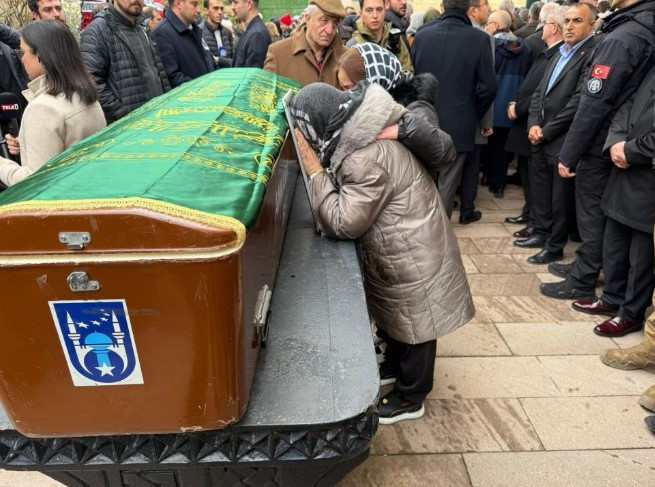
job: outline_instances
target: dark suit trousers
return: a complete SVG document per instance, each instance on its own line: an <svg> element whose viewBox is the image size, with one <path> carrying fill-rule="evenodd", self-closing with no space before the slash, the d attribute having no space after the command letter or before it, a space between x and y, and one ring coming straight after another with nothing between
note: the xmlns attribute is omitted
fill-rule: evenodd
<svg viewBox="0 0 655 487"><path fill-rule="evenodd" d="M603 245L606 217L600 206L601 201L612 167L611 161L605 158L591 157L584 157L579 163L576 170L575 185L576 214L579 232L582 242L576 251L576 260L568 279L575 288L591 291L595 288L602 264Z"/></svg>
<svg viewBox="0 0 655 487"><path fill-rule="evenodd" d="M490 190L496 191L503 190L505 185L508 167L513 155L505 150L506 141L509 134L510 128L504 127L493 127L493 134L489 137L487 145L483 153L486 160L485 163L488 170L488 182Z"/></svg>
<svg viewBox="0 0 655 487"><path fill-rule="evenodd" d="M473 151L466 153L466 158L463 167L461 177L461 196L460 213L464 216L469 216L474 212L479 182L479 176L481 145L476 145Z"/></svg>
<svg viewBox="0 0 655 487"><path fill-rule="evenodd" d="M454 199L457 188L460 185L462 176L462 171L469 152L457 152L455 160L450 166L439 172L437 183L439 193L441 196L448 219L452 217Z"/></svg>
<svg viewBox="0 0 655 487"><path fill-rule="evenodd" d="M562 251L568 240L569 229L575 217L574 210L575 180L560 178L557 167L557 161L547 159L543 149L540 147L533 152L530 163L530 183L532 190L531 224L537 234L547 238L545 249L552 252Z"/></svg>
<svg viewBox="0 0 655 487"><path fill-rule="evenodd" d="M608 217L606 226L603 244L603 269L605 276L605 283L602 298L604 303L615 306L620 307L618 315L622 318L638 322L644 321L645 315L645 310L649 306L655 282L653 271L654 260L653 235L629 227Z"/></svg>
<svg viewBox="0 0 655 487"><path fill-rule="evenodd" d="M411 345L396 341L378 327L377 335L385 341L387 345L385 352L385 361L391 367L397 366L397 376L394 389L403 399L415 404L424 401L433 388L433 381L437 341L433 340L418 344Z"/></svg>
<svg viewBox="0 0 655 487"><path fill-rule="evenodd" d="M530 157L519 155L517 157L518 168L524 195L525 203L521 214L529 218L531 214L532 200L532 196L530 180Z"/></svg>

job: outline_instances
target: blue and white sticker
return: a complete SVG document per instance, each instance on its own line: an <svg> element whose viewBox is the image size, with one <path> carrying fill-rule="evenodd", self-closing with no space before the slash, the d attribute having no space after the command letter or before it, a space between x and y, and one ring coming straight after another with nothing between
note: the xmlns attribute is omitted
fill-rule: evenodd
<svg viewBox="0 0 655 487"><path fill-rule="evenodd" d="M51 301L49 303L55 325L72 379L75 386L99 386L143 384L142 373L132 329L125 300Z"/></svg>

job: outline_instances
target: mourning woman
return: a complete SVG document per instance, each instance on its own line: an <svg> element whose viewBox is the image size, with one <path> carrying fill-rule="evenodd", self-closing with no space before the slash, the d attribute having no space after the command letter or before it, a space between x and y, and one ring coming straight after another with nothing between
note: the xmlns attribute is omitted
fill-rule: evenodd
<svg viewBox="0 0 655 487"><path fill-rule="evenodd" d="M408 112L399 122L397 126L389 127L381 136L399 140L411 150L424 164L437 184L444 204L454 196L454 187L451 194L448 184L444 183L444 178L455 160L456 154L451 137L440 129L437 113L434 107L437 101L439 85L437 80L431 73L424 73L417 76L403 70L397 58L387 50L373 43L364 43L355 46L344 53L338 61L337 73L340 84L345 89L350 89L364 79L379 85L391 94L395 101L407 108Z"/></svg>
<svg viewBox="0 0 655 487"><path fill-rule="evenodd" d="M24 94L28 101L28 105L24 112L18 137L6 136L11 154L20 154L21 165L0 157L0 180L9 187L31 175L47 162L80 140L106 127L104 115L98 102L95 84L84 67L79 48L71 32L65 24L52 20L36 20L26 25L21 32L20 49L23 64L30 81Z"/></svg>
<svg viewBox="0 0 655 487"><path fill-rule="evenodd" d="M459 249L435 186L426 169L406 147L397 141L377 138L382 130L397 123L406 112L381 86L364 82L348 92L342 92L324 83L313 83L302 89L293 99L291 107L303 162L309 178L310 201L322 231L330 237L356 240L363 271L365 288L369 310L387 344L384 366L386 383L395 382L394 389L379 401L380 424L390 424L401 420L420 418L424 413L423 401L432 388L437 339L469 321L475 312Z"/></svg>

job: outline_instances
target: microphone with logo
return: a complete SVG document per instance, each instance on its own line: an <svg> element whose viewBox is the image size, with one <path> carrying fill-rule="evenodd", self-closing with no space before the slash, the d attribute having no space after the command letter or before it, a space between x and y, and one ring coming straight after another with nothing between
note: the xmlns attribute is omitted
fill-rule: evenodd
<svg viewBox="0 0 655 487"><path fill-rule="evenodd" d="M15 137L18 135L18 120L21 114L20 103L18 96L13 93L7 92L2 92L0 95L0 121L6 121L10 127L10 134ZM15 160L9 153L6 140L4 134L0 134L0 156L5 158Z"/></svg>

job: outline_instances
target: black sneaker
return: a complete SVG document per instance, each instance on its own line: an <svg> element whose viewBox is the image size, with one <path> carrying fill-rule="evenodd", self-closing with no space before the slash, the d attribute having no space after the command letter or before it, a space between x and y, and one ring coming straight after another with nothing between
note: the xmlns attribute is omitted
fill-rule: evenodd
<svg viewBox="0 0 655 487"><path fill-rule="evenodd" d="M397 375L397 369L389 366L388 362L384 361L379 365L380 385L383 386L393 384L395 383Z"/></svg>
<svg viewBox="0 0 655 487"><path fill-rule="evenodd" d="M596 300L595 290L593 288L588 290L575 288L570 284L568 280L554 283L542 283L540 286L540 290L543 295L553 298L558 299L581 300L585 299Z"/></svg>
<svg viewBox="0 0 655 487"><path fill-rule="evenodd" d="M566 279L571 272L574 263L565 264L555 263L550 263L548 266L548 271L552 274L556 276L561 278Z"/></svg>
<svg viewBox="0 0 655 487"><path fill-rule="evenodd" d="M414 404L404 400L393 391L379 400L379 423L385 425L392 424L400 421L407 420L418 419L424 415L425 409L422 403Z"/></svg>

